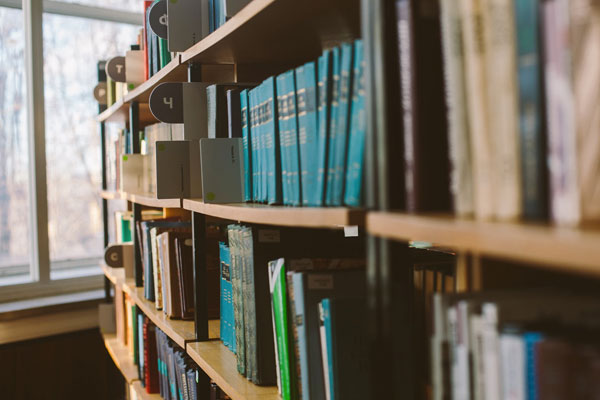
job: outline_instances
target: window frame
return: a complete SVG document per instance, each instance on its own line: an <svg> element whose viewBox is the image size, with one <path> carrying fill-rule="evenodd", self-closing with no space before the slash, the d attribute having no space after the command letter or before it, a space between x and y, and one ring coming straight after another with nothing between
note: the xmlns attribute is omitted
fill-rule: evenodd
<svg viewBox="0 0 600 400"><path fill-rule="evenodd" d="M49 251L46 147L43 61L43 55L43 13L55 14L138 26L142 26L143 17L141 13L49 0L0 0L0 7L19 9L23 11L25 39L25 63L27 111L26 133L28 145L29 204L30 208L29 229L29 243L30 257L29 262L30 282L0 286L0 303L42 296L46 296L101 288L103 282L102 275L86 276L51 280L51 264Z"/></svg>

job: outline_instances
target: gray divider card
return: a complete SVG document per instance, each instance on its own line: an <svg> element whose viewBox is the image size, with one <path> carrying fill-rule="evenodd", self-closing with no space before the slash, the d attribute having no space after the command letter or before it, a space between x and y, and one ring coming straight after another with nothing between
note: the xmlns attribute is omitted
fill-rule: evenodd
<svg viewBox="0 0 600 400"><path fill-rule="evenodd" d="M94 89L94 96L100 105L106 105L107 103L107 86L106 82L99 82Z"/></svg>
<svg viewBox="0 0 600 400"><path fill-rule="evenodd" d="M156 141L156 194L158 199L177 198L185 198L190 197L190 141Z"/></svg>
<svg viewBox="0 0 600 400"><path fill-rule="evenodd" d="M183 88L182 93L184 132L184 139L189 140L195 140L208 137L207 95L206 88L211 84L200 82L191 82L189 83L183 83Z"/></svg>
<svg viewBox="0 0 600 400"><path fill-rule="evenodd" d="M129 193L144 193L146 188L145 183L146 183L144 174L145 168L145 163L147 156L139 154L127 154L122 155L120 173L121 171L121 186L120 190Z"/></svg>
<svg viewBox="0 0 600 400"><path fill-rule="evenodd" d="M242 138L217 138L209 139L200 139L200 144L203 198L206 203L236 203L244 201L243 161L242 142Z"/></svg>
<svg viewBox="0 0 600 400"><path fill-rule="evenodd" d="M160 0L152 5L150 9L149 22L151 30L159 37L163 39L167 39L168 32L167 31L168 22L167 11L167 0Z"/></svg>
<svg viewBox="0 0 600 400"><path fill-rule="evenodd" d="M149 106L152 113L159 121L167 123L184 123L183 83L175 83L167 82L156 86L152 92L149 99Z"/></svg>
<svg viewBox="0 0 600 400"><path fill-rule="evenodd" d="M177 0L167 2L168 28L168 47L170 52L181 52L186 50L193 45L209 34L209 24L208 19L209 15L208 8L208 0Z"/></svg>
<svg viewBox="0 0 600 400"><path fill-rule="evenodd" d="M106 73L113 81L118 82L126 82L126 68L125 57L121 56L111 58L106 65Z"/></svg>

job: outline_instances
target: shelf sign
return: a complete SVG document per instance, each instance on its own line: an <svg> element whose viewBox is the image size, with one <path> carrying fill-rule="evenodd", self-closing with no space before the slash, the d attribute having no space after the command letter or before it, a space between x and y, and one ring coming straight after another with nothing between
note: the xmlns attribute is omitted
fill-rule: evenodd
<svg viewBox="0 0 600 400"><path fill-rule="evenodd" d="M149 18L149 22L151 30L158 36L163 39L167 39L168 20L167 13L167 0L160 0L152 5L150 9Z"/></svg>
<svg viewBox="0 0 600 400"><path fill-rule="evenodd" d="M156 86L150 95L149 102L150 110L155 117L160 121L166 123L184 123L183 92L183 83L167 82Z"/></svg>
<svg viewBox="0 0 600 400"><path fill-rule="evenodd" d="M107 105L107 90L106 82L99 82L94 89L94 96L100 105Z"/></svg>
<svg viewBox="0 0 600 400"><path fill-rule="evenodd" d="M121 56L111 58L106 65L106 73L113 81L118 82L126 82L126 66L125 57Z"/></svg>

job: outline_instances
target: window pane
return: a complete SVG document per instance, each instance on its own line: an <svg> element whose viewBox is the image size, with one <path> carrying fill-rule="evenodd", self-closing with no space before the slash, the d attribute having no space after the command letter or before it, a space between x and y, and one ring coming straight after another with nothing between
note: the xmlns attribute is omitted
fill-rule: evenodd
<svg viewBox="0 0 600 400"><path fill-rule="evenodd" d="M143 1L139 0L104 0L103 2L99 2L94 0L61 0L62 2L69 3L74 3L96 7L107 8L130 11L135 12L143 12Z"/></svg>
<svg viewBox="0 0 600 400"><path fill-rule="evenodd" d="M131 44L136 42L139 29L134 26L55 15L44 14L44 60L46 139L50 253L52 278L56 279L90 273L99 273L98 260L103 252L101 202L99 198L99 190L101 186L101 156L98 123L94 120L98 112L98 106L92 95L97 79L97 61L125 53Z"/></svg>
<svg viewBox="0 0 600 400"><path fill-rule="evenodd" d="M14 284L30 280L29 241L29 195L28 158L26 126L26 108L24 62L24 36L22 11L0 7L0 285Z"/></svg>

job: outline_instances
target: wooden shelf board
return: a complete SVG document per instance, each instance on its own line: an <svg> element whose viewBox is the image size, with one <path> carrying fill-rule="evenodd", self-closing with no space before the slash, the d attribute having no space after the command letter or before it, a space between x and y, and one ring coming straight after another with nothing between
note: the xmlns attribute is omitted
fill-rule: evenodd
<svg viewBox="0 0 600 400"><path fill-rule="evenodd" d="M103 199L110 200L127 200L127 195L124 193L117 191L112 191L104 190L100 192L100 194Z"/></svg>
<svg viewBox="0 0 600 400"><path fill-rule="evenodd" d="M254 0L222 26L182 54L182 63L197 62L212 64L242 64L292 66L317 58L324 47L341 40L360 36L360 2L356 0L306 0L301 2L288 0Z"/></svg>
<svg viewBox="0 0 600 400"><path fill-rule="evenodd" d="M174 58L163 68L149 79L128 93L125 97L125 102L131 102L136 101L140 103L148 103L150 95L154 88L161 83L168 82L183 82L187 81L187 68L186 64L182 64L180 55L179 54Z"/></svg>
<svg viewBox="0 0 600 400"><path fill-rule="evenodd" d="M125 272L124 268L114 268L110 267L103 263L102 264L102 269L105 276L114 284L116 284L121 283L125 281Z"/></svg>
<svg viewBox="0 0 600 400"><path fill-rule="evenodd" d="M374 212L367 215L367 231L374 235L391 239L424 241L447 247L496 257L537 264L543 264L545 268L549 268L600 276L600 231L572 228L567 228L521 223L486 222L454 218L450 216L425 216L396 213Z"/></svg>
<svg viewBox="0 0 600 400"><path fill-rule="evenodd" d="M167 208L181 208L182 204L182 199L158 199L152 195L148 194L135 194L127 193L126 196L127 200L131 202L150 207Z"/></svg>
<svg viewBox="0 0 600 400"><path fill-rule="evenodd" d="M205 203L200 199L183 199L183 208L192 211L219 218L250 223L285 226L306 227L315 227L319 228L356 225L364 225L365 210L339 207L335 208L291 207L278 206L250 203L228 204L211 204Z"/></svg>
<svg viewBox="0 0 600 400"><path fill-rule="evenodd" d="M237 371L237 363L235 355L218 340L201 342L188 343L187 348L187 352L190 356L221 389L234 400L280 400L276 386L271 386L265 387L254 385Z"/></svg>
<svg viewBox="0 0 600 400"><path fill-rule="evenodd" d="M159 393L152 394L148 394L142 384L140 380L136 380L131 383L131 386L135 392L138 397L138 399L145 400L161 400L162 398Z"/></svg>
<svg viewBox="0 0 600 400"><path fill-rule="evenodd" d="M119 342L118 338L113 334L102 334L104 340L105 346L114 362L121 372L125 379L129 384L138 379L138 371L131 358L127 347Z"/></svg>
<svg viewBox="0 0 600 400"><path fill-rule="evenodd" d="M99 122L125 122L128 120L129 106L125 103L124 99L120 99L100 114L98 115L97 120Z"/></svg>

